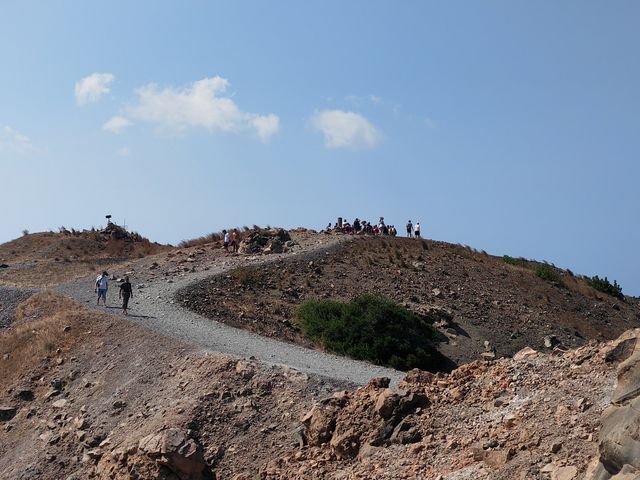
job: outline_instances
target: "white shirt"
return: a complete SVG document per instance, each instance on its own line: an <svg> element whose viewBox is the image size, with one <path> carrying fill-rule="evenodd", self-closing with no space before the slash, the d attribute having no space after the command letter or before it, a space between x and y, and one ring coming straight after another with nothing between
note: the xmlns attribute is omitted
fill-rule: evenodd
<svg viewBox="0 0 640 480"><path fill-rule="evenodd" d="M226 234L225 232L224 238L224 242L226 243L230 243L230 235L228 231Z"/></svg>
<svg viewBox="0 0 640 480"><path fill-rule="evenodd" d="M420 225L418 222L415 226L415 231L418 232L420 231Z"/></svg>

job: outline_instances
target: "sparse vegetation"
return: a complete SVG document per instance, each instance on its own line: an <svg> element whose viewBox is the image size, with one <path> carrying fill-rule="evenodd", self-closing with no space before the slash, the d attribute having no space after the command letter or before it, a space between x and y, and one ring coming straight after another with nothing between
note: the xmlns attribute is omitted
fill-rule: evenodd
<svg viewBox="0 0 640 480"><path fill-rule="evenodd" d="M17 308L15 325L0 334L0 377L6 380L20 374L22 368L53 354L56 349L64 344L66 335L63 328L68 325L77 325L86 314L80 306L71 300L47 291L32 296Z"/></svg>
<svg viewBox="0 0 640 480"><path fill-rule="evenodd" d="M186 248L205 245L210 243L219 242L222 238L223 234L220 232L215 232L199 237L185 240L181 241L178 245L179 248Z"/></svg>
<svg viewBox="0 0 640 480"><path fill-rule="evenodd" d="M308 338L332 352L381 365L403 370L414 368L433 371L438 369L440 355L430 342L435 338L435 332L430 323L408 310L381 296L370 294L364 294L347 303L332 301L306 301L298 308L298 319L303 332Z"/></svg>
<svg viewBox="0 0 640 480"><path fill-rule="evenodd" d="M29 231L28 229L24 229L23 231L22 229L22 235L25 236L29 235Z"/></svg>
<svg viewBox="0 0 640 480"><path fill-rule="evenodd" d="M602 279L597 276L591 277L585 277L585 280L588 285L597 290L604 293L615 297L620 299L624 299L624 295L621 287L615 279L612 285L606 276Z"/></svg>
<svg viewBox="0 0 640 480"><path fill-rule="evenodd" d="M247 267L239 267L230 271L231 277L239 284L246 287L255 285L262 281L263 277L260 271L253 268Z"/></svg>
<svg viewBox="0 0 640 480"><path fill-rule="evenodd" d="M515 258L508 255L504 255L503 257L503 261L508 264L525 268L529 268L529 266L530 262L522 257Z"/></svg>
<svg viewBox="0 0 640 480"><path fill-rule="evenodd" d="M556 268L552 266L545 264L538 264L534 271L535 275L544 280L561 285L562 285L562 279Z"/></svg>

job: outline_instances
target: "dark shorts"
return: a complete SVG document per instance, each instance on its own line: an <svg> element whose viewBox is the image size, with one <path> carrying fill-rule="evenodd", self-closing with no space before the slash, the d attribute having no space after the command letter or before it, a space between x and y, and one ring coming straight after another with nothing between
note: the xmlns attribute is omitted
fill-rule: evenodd
<svg viewBox="0 0 640 480"><path fill-rule="evenodd" d="M229 245L229 244L228 242L224 242L223 244L223 248L227 249Z"/></svg>
<svg viewBox="0 0 640 480"><path fill-rule="evenodd" d="M420 237L420 232L418 231L416 231L415 234L416 237Z"/></svg>
<svg viewBox="0 0 640 480"><path fill-rule="evenodd" d="M101 297L102 298L106 301L106 297L107 289L98 289L98 301Z"/></svg>
<svg viewBox="0 0 640 480"><path fill-rule="evenodd" d="M128 304L131 294L129 293L123 292L122 297L122 305L123 309L127 309L128 308Z"/></svg>

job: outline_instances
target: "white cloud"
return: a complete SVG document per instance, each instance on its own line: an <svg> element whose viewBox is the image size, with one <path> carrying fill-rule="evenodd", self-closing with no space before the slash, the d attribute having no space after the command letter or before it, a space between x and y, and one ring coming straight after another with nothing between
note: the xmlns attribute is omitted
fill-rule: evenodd
<svg viewBox="0 0 640 480"><path fill-rule="evenodd" d="M120 133L125 128L133 124L131 121L125 117L121 116L115 116L110 119L102 126L103 130L110 131L113 133Z"/></svg>
<svg viewBox="0 0 640 480"><path fill-rule="evenodd" d="M124 157L128 157L130 154L131 153L129 148L125 146L121 148L116 152L118 156Z"/></svg>
<svg viewBox="0 0 640 480"><path fill-rule="evenodd" d="M4 126L0 131L0 151L12 151L19 154L25 155L31 153L37 152L38 150L32 143L30 139L25 135L8 126Z"/></svg>
<svg viewBox="0 0 640 480"><path fill-rule="evenodd" d="M427 117L424 119L425 125L428 129L433 129L437 128L437 123L432 119L428 117Z"/></svg>
<svg viewBox="0 0 640 480"><path fill-rule="evenodd" d="M254 116L250 121L251 125L255 128L257 134L261 141L266 142L279 130L279 117L273 114L270 114L266 116Z"/></svg>
<svg viewBox="0 0 640 480"><path fill-rule="evenodd" d="M357 107L369 104L378 105L382 103L382 97L372 94L362 96L356 95L348 95L343 99L347 102Z"/></svg>
<svg viewBox="0 0 640 480"><path fill-rule="evenodd" d="M157 124L173 132L182 133L191 128L202 128L210 132L240 133L250 131L256 134L262 142L267 142L279 129L279 117L273 114L261 115L241 111L232 99L224 95L230 83L225 78L217 77L200 79L189 86L181 88L168 88L160 89L155 83L138 88L135 92L138 98L137 104L127 108L127 115L133 119Z"/></svg>
<svg viewBox="0 0 640 480"><path fill-rule="evenodd" d="M83 78L75 84L75 95L77 104L81 106L90 103L96 103L102 96L110 91L109 84L115 79L114 75L107 73L95 73Z"/></svg>
<svg viewBox="0 0 640 480"><path fill-rule="evenodd" d="M312 126L317 130L323 133L325 141L325 146L329 148L346 148L355 149L372 148L379 144L382 140L382 135L378 129L373 125L363 116L357 113L339 110L324 110L313 115L311 119Z"/></svg>

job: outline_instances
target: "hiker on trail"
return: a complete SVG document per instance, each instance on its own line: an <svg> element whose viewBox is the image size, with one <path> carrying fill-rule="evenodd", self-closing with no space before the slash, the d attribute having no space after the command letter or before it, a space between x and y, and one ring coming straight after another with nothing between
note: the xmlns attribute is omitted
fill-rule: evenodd
<svg viewBox="0 0 640 480"><path fill-rule="evenodd" d="M228 254L229 252L230 236L229 231L228 233L226 229L222 231L224 235L223 240L223 247Z"/></svg>
<svg viewBox="0 0 640 480"><path fill-rule="evenodd" d="M108 273L104 270L101 275L100 274L96 280L95 287L95 291L98 295L97 300L97 305L99 305L100 300L102 297L105 307L106 305L106 298L108 287Z"/></svg>
<svg viewBox="0 0 640 480"><path fill-rule="evenodd" d="M124 315L128 315L128 303L130 298L132 298L132 286L127 275L124 278L124 282L120 285L119 296L122 300L122 307Z"/></svg>
<svg viewBox="0 0 640 480"><path fill-rule="evenodd" d="M414 229L415 238L418 239L420 238L420 224L421 223L417 222Z"/></svg>
<svg viewBox="0 0 640 480"><path fill-rule="evenodd" d="M239 234L237 228L234 228L234 229L231 236L232 241L231 242L233 254L238 252L239 244Z"/></svg>
<svg viewBox="0 0 640 480"><path fill-rule="evenodd" d="M409 220L406 226L407 237L412 238L413 236L413 225L411 221L412 220Z"/></svg>

